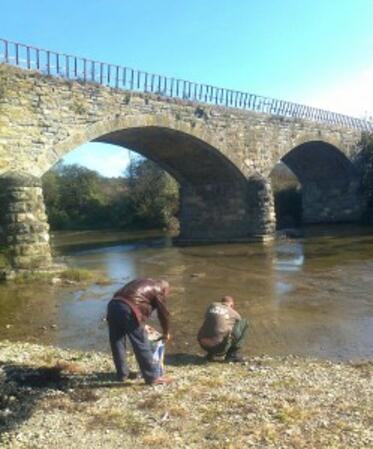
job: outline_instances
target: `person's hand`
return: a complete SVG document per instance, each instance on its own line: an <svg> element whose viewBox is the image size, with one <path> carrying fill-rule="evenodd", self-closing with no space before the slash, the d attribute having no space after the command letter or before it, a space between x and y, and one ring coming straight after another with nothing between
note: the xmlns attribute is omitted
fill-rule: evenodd
<svg viewBox="0 0 373 449"><path fill-rule="evenodd" d="M162 336L162 340L165 342L169 341L171 337L170 334L171 333L166 333L168 334L163 334Z"/></svg>

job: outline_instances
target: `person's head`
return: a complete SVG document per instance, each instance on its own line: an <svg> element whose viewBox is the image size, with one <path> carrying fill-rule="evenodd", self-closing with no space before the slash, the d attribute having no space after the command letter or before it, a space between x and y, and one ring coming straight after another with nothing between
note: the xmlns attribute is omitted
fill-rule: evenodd
<svg viewBox="0 0 373 449"><path fill-rule="evenodd" d="M234 298L230 296L223 296L221 299L221 303L229 307L234 308Z"/></svg>
<svg viewBox="0 0 373 449"><path fill-rule="evenodd" d="M163 295L166 297L169 295L170 291L170 286L169 282L165 280L161 280L160 283L161 290Z"/></svg>

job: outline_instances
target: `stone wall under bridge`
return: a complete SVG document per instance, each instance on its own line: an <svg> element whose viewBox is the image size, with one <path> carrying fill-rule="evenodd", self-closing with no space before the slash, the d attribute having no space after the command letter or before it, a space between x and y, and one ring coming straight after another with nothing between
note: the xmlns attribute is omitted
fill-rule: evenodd
<svg viewBox="0 0 373 449"><path fill-rule="evenodd" d="M283 160L297 176L303 187L304 221L311 223L358 221L364 207L364 200L360 192L359 143L361 131L306 120L286 118L235 109L205 105L149 94L132 92L44 75L0 63L0 195L4 200L0 218L7 240L11 247L12 265L17 268L47 266L51 260L48 242L48 227L40 187L40 177L66 154L84 143L91 141L105 142L131 149L156 162L179 181L181 195L180 242L187 243L240 241L271 238L275 229L274 204L269 175L278 161Z"/></svg>

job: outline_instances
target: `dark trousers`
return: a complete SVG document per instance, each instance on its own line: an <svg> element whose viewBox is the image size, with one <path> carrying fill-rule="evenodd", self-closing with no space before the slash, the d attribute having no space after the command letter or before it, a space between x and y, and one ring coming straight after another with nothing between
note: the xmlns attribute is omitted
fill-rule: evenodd
<svg viewBox="0 0 373 449"><path fill-rule="evenodd" d="M242 319L236 322L230 334L219 344L213 347L209 347L202 345L201 346L205 351L212 355L224 355L228 353L232 354L240 349L246 337L247 332L248 328L248 323L246 319Z"/></svg>
<svg viewBox="0 0 373 449"><path fill-rule="evenodd" d="M126 337L130 340L140 369L146 383L152 383L159 375L158 365L153 360L153 355L149 341L144 327L139 324L136 318L128 305L118 300L111 300L108 305L108 310L107 317L109 328L109 335L113 359L117 374L119 379L124 378L129 374L126 358Z"/></svg>

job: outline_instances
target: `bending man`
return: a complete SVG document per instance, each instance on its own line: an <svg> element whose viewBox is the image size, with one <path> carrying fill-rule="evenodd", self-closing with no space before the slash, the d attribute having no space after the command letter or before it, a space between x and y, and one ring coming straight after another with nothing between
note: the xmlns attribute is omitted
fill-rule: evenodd
<svg viewBox="0 0 373 449"><path fill-rule="evenodd" d="M165 305L165 300L170 290L169 283L163 280L143 279L137 279L127 284L115 293L108 305L107 319L109 327L109 334L112 353L118 380L122 381L128 377L129 372L126 360L126 336L130 340L143 377L147 384L162 384L169 383L170 379L164 376L159 376L159 370L153 359L153 355L144 324L155 309L162 328L164 340L169 340L169 313Z"/></svg>
<svg viewBox="0 0 373 449"><path fill-rule="evenodd" d="M225 355L225 360L231 362L240 362L244 360L237 354L240 348L246 333L248 326L247 321L242 319L240 315L234 308L234 299L229 296L224 296L220 302L215 302L210 305L206 312L203 324L198 333L198 341L200 345L207 353L206 360L213 360L214 356L221 356Z"/></svg>

